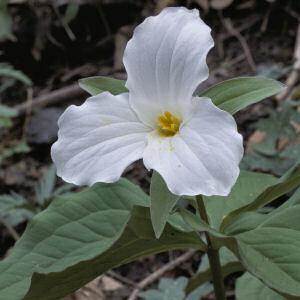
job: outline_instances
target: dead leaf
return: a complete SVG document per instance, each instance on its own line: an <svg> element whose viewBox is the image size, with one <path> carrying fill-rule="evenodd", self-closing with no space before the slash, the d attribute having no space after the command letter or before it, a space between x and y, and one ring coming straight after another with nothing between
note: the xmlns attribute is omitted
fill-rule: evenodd
<svg viewBox="0 0 300 300"><path fill-rule="evenodd" d="M228 7L230 5L231 5L234 0L212 0L211 2L211 6L212 8L217 10L221 10Z"/></svg>
<svg viewBox="0 0 300 300"><path fill-rule="evenodd" d="M277 148L280 152L281 151L287 146L289 142L289 138L284 136L280 136L277 143Z"/></svg>
<svg viewBox="0 0 300 300"><path fill-rule="evenodd" d="M174 6L178 4L178 1L176 0L158 0L157 3L155 11L155 15L156 14L160 13L163 9L169 6Z"/></svg>
<svg viewBox="0 0 300 300"><path fill-rule="evenodd" d="M267 133L262 131L256 130L250 137L247 144L245 151L245 152L246 155L250 155L251 151L253 147L254 146L261 143L265 138Z"/></svg>
<svg viewBox="0 0 300 300"><path fill-rule="evenodd" d="M243 2L236 7L239 10L243 10L250 9L254 8L256 4L256 0L249 0L245 2Z"/></svg>
<svg viewBox="0 0 300 300"><path fill-rule="evenodd" d="M123 56L128 40L131 38L133 30L133 26L129 25L125 26L122 26L118 31L115 36L115 43L114 62L114 67L113 65L114 70L122 70L124 69L123 60Z"/></svg>
<svg viewBox="0 0 300 300"><path fill-rule="evenodd" d="M101 285L104 291L113 291L124 287L120 282L108 276L104 275L101 279Z"/></svg>
<svg viewBox="0 0 300 300"><path fill-rule="evenodd" d="M203 9L206 13L209 9L209 1L207 0L194 0L193 2L198 4L202 9L203 7Z"/></svg>
<svg viewBox="0 0 300 300"><path fill-rule="evenodd" d="M72 294L62 299L63 300L105 300L106 298L102 291L100 290L99 285L99 279L102 277L100 276L87 284L83 287Z"/></svg>

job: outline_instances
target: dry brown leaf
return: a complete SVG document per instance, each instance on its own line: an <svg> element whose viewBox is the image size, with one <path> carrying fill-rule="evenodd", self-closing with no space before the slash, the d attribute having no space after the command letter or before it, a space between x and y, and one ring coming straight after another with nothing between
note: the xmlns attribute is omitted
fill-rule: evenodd
<svg viewBox="0 0 300 300"><path fill-rule="evenodd" d="M211 0L211 7L217 10L221 10L228 7L230 5L231 5L234 0Z"/></svg>
<svg viewBox="0 0 300 300"><path fill-rule="evenodd" d="M284 136L280 136L277 143L277 148L280 152L281 151L287 146L289 142L289 138Z"/></svg>
<svg viewBox="0 0 300 300"><path fill-rule="evenodd" d="M247 144L245 151L245 152L246 155L250 155L251 151L253 147L254 146L261 143L265 138L267 133L262 131L256 130L250 137Z"/></svg>
<svg viewBox="0 0 300 300"><path fill-rule="evenodd" d="M116 34L115 37L115 43L114 62L114 67L113 65L114 70L122 70L124 69L123 60L123 56L128 40L131 38L133 30L133 26L131 25L125 25L127 26L122 26Z"/></svg>
<svg viewBox="0 0 300 300"><path fill-rule="evenodd" d="M300 124L296 123L295 121L291 120L290 122L292 126L293 126L295 130L297 135L300 134ZM300 108L299 106L298 109Z"/></svg>
<svg viewBox="0 0 300 300"><path fill-rule="evenodd" d="M158 0L157 3L155 11L155 15L156 14L160 13L163 9L167 7L172 6L178 5L178 1L176 0Z"/></svg>
<svg viewBox="0 0 300 300"><path fill-rule="evenodd" d="M256 1L257 0L249 0L244 2L243 2L236 7L237 9L242 10L251 9L255 7Z"/></svg>
<svg viewBox="0 0 300 300"><path fill-rule="evenodd" d="M87 284L83 287L72 294L62 299L63 300L104 300L106 299L105 296L99 287L99 279L102 277L100 276Z"/></svg>
<svg viewBox="0 0 300 300"><path fill-rule="evenodd" d="M193 2L198 4L201 8L203 8L205 12L209 10L209 1L207 0L193 0Z"/></svg>
<svg viewBox="0 0 300 300"><path fill-rule="evenodd" d="M101 285L104 291L113 291L124 287L120 282L108 276L104 275L101 279Z"/></svg>

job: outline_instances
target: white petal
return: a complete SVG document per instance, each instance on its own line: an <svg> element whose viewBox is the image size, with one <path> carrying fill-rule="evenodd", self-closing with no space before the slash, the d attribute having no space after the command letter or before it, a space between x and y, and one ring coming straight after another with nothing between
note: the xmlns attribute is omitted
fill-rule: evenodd
<svg viewBox="0 0 300 300"><path fill-rule="evenodd" d="M201 194L209 196L214 195L218 195L223 196L228 195L238 176L239 172L239 163L243 155L243 148L242 137L237 131L236 124L232 116L228 113L219 109L207 98L198 98L194 97L190 109L190 118L183 123L178 134L171 138L159 137L153 132L148 135L148 145L144 153L144 163L148 169L153 169L159 172L162 176L171 192L178 195L194 195Z"/></svg>
<svg viewBox="0 0 300 300"><path fill-rule="evenodd" d="M58 123L59 127L58 138L57 142L52 147L51 152L52 158L57 168L57 174L66 181L79 185L91 185L97 182L113 182L118 180L126 167L134 161L142 157L143 151L146 145L146 135L150 129L141 123L130 107L127 93L114 96L107 92L105 92L96 96L88 98L84 104L80 106L71 105L60 118Z"/></svg>
<svg viewBox="0 0 300 300"><path fill-rule="evenodd" d="M165 9L157 16L147 18L144 22L135 29L132 39L128 43L124 55L124 64L127 70L128 78L126 85L130 92L130 104L137 113L141 120L152 126L157 122L157 116L166 111L177 114L184 113L184 109L199 83L200 83L208 77L208 68L206 62L206 57L208 52L214 44L213 40L210 34L210 29L199 17L199 13L197 9L189 10L183 7L171 7Z"/></svg>

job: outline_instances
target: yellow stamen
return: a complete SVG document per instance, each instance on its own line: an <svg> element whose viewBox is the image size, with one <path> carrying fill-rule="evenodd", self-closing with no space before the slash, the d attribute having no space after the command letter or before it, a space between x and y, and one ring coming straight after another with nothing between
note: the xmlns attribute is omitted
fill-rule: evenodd
<svg viewBox="0 0 300 300"><path fill-rule="evenodd" d="M167 111L162 115L158 116L158 122L159 120L158 127L159 125L158 131L161 136L163 136L168 137L173 136L178 133L180 125L182 121L181 119L176 117L169 112Z"/></svg>

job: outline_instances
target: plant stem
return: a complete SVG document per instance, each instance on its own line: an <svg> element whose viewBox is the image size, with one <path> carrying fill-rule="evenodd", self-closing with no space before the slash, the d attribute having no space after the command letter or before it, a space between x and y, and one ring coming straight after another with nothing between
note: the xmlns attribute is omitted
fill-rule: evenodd
<svg viewBox="0 0 300 300"><path fill-rule="evenodd" d="M213 246L213 242L209 233L205 231L205 234L207 242L207 250L208 258L212 275L213 284L214 286L215 296L216 300L226 300L224 284L221 268L219 253L219 250L214 248ZM200 215L203 220L209 224L209 222L204 203L201 195L197 195L199 196L196 196L198 208Z"/></svg>

